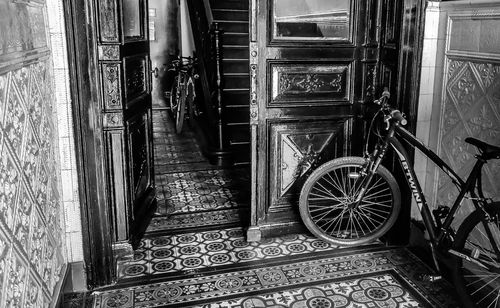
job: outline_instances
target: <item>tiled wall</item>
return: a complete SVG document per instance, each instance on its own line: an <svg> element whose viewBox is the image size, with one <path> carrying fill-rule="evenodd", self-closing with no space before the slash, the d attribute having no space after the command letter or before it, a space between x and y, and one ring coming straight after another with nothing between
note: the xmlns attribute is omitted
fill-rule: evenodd
<svg viewBox="0 0 500 308"><path fill-rule="evenodd" d="M65 221L66 255L69 262L83 261L82 232L78 186L73 129L73 123L69 90L69 72L67 58L66 33L65 34L62 0L47 0L49 31L54 68L55 94L55 100L58 120L60 167L61 168L62 190L62 201L65 217Z"/></svg>
<svg viewBox="0 0 500 308"><path fill-rule="evenodd" d="M0 307L49 307L51 301L57 294L64 272L65 264L63 199L65 194L60 187L60 172L56 102L54 90L54 77L55 71L52 62L49 40L46 3L42 0L30 1L0 0L0 215Z"/></svg>
<svg viewBox="0 0 500 308"><path fill-rule="evenodd" d="M417 136L434 150L463 178L468 175L474 162L475 147L463 142L466 137L471 136L498 145L500 144L500 64L500 37L497 30L500 26L500 5L499 1L477 0L473 5L468 1L430 2L427 8L422 70L422 78L417 131ZM433 164L417 153L415 166L432 205L442 204L451 206L457 194L457 190L444 173L437 170ZM500 171L497 162L486 165L483 175L483 186L487 194L495 199L500 199ZM467 203L458 213L458 222L472 210L471 205ZM413 217L418 218L418 214L413 211Z"/></svg>

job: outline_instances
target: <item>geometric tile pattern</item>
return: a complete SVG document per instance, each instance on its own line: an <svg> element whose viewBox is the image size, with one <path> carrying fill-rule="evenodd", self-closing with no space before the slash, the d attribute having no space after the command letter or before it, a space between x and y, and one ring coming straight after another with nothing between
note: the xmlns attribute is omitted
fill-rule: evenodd
<svg viewBox="0 0 500 308"><path fill-rule="evenodd" d="M172 231L179 232L191 228L195 228L218 225L218 226L229 225L233 225L237 224L241 226L241 222L245 221L248 212L242 209L224 209L222 210L215 210L206 212L190 213L181 213L168 216L154 217L150 223L147 230L148 233L159 231Z"/></svg>
<svg viewBox="0 0 500 308"><path fill-rule="evenodd" d="M432 283L419 281L415 278L422 274L429 273L429 268L404 248L363 248L356 251L333 251L328 254L310 254L296 259L284 258L279 263L258 263L238 267L214 269L203 274L195 273L185 273L159 282L120 288L120 284L112 289L95 293L94 308L119 307L307 307L457 307L453 290L444 280Z"/></svg>
<svg viewBox="0 0 500 308"><path fill-rule="evenodd" d="M298 288L272 293L241 298L234 300L218 302L206 305L201 305L197 307L220 307L246 307L251 304L254 307L278 307L282 308L289 307L293 308L306 307L360 307L367 306L392 308L401 307L418 307L420 303L413 294L402 288L392 273L391 272L370 276L365 278L361 278L325 284L320 284L305 288Z"/></svg>
<svg viewBox="0 0 500 308"><path fill-rule="evenodd" d="M465 138L471 136L495 145L500 145L500 65L471 60L464 60L448 59L447 66L447 77L445 86L446 90L444 102L442 106L442 117L440 123L440 142L438 150L442 157L463 179L470 171L475 161L474 156L477 152L475 147L464 142ZM483 170L483 187L486 195L500 201L500 162L492 159ZM440 171L438 185L438 204L446 204L451 206L458 192L453 184L444 173ZM463 217L472 210L472 204L466 203L458 212L459 218Z"/></svg>
<svg viewBox="0 0 500 308"><path fill-rule="evenodd" d="M234 208L248 205L250 200L249 189L249 172L244 168L239 169L221 169L170 173L156 176L157 194L159 200L158 211L161 214L168 214L194 212L212 210Z"/></svg>
<svg viewBox="0 0 500 308"><path fill-rule="evenodd" d="M240 227L234 228L170 235L143 239L140 248L135 251L134 260L119 265L119 283L131 278L145 278L182 271L187 272L197 271L201 269L234 264L242 264L250 262L260 262L282 257L290 257L310 253L317 253L339 248L310 236L302 235L293 235L277 238L264 239L260 242L246 242L243 229Z"/></svg>
<svg viewBox="0 0 500 308"><path fill-rule="evenodd" d="M153 110L153 130L154 140L155 162L155 168L162 174L178 171L192 170L193 165L198 165L203 169L210 169L214 167L208 163L206 159L203 155L199 146L195 138L194 132L192 132L187 124L184 128L182 134L176 134L173 122L167 111L163 110Z"/></svg>
<svg viewBox="0 0 500 308"><path fill-rule="evenodd" d="M0 64L4 64L4 54L14 59L11 67L3 67L0 73L0 307L48 307L57 283L60 281L64 264L62 212L58 175L57 121L54 112L55 106L53 96L53 72L50 59L47 55L24 64L25 53L33 49L47 48L45 31L48 27L45 18L45 1L3 1L0 16L3 28L0 32Z"/></svg>
<svg viewBox="0 0 500 308"><path fill-rule="evenodd" d="M247 215L243 214L242 209L248 208L250 198L249 189L250 180L248 171L244 168L227 170L210 164L203 155L194 134L187 123L181 134L175 134L174 123L166 110L153 110L153 128L155 152L155 177L158 205L156 215L152 220L147 231L154 232L169 231L200 227L219 225L220 227L242 223Z"/></svg>

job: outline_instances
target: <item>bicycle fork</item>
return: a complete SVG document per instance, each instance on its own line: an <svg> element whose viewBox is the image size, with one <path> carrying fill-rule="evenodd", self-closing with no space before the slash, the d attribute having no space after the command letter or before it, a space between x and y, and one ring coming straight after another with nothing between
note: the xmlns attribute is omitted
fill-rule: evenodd
<svg viewBox="0 0 500 308"><path fill-rule="evenodd" d="M384 143L380 148L375 150L371 157L375 157L375 161L369 158L365 168L364 168L359 172L353 172L348 174L348 177L352 179L362 177L362 182L360 185L360 189L357 195L354 203L354 207L358 207L363 199L373 179L374 175L377 171L378 168L381 163L384 156L388 148L388 143Z"/></svg>

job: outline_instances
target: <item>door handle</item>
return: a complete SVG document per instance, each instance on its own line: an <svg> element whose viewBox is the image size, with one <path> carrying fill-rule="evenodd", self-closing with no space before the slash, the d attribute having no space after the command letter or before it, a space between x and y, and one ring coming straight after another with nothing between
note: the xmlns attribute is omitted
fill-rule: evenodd
<svg viewBox="0 0 500 308"><path fill-rule="evenodd" d="M159 70L156 66L151 72L152 75L156 78L160 77L159 76Z"/></svg>

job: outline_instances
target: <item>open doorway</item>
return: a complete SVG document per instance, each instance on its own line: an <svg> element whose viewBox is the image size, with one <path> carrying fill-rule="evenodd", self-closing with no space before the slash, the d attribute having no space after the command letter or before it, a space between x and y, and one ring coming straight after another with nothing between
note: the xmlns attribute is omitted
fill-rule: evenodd
<svg viewBox="0 0 500 308"><path fill-rule="evenodd" d="M191 28L185 1L174 0L149 0L149 37L153 76L152 81L152 96L153 134L156 192L158 203L157 209L146 232L146 237L152 234L185 232L191 229L245 226L250 199L250 175L247 165L228 164L221 166L210 163L205 151L203 137L198 133L201 128L195 119L186 119L181 133L176 133L174 121L169 109L170 89L176 73L167 71L172 61L179 56L193 56L194 47L192 43ZM196 85L198 101L203 98L200 85Z"/></svg>

